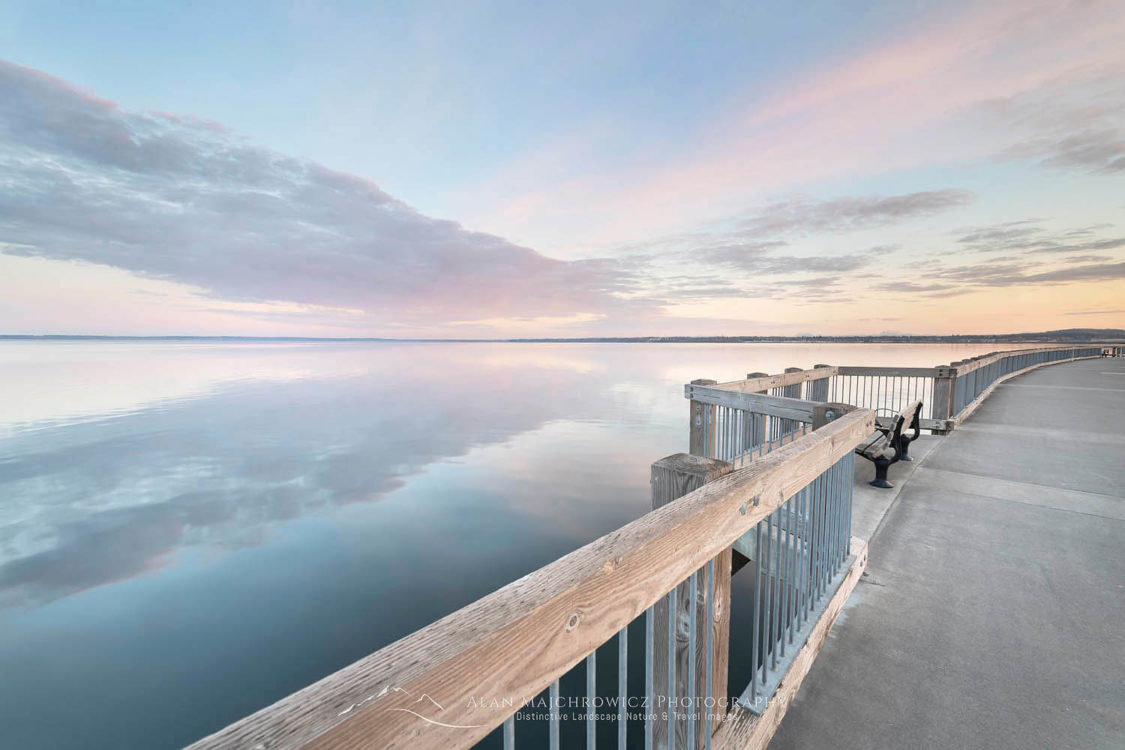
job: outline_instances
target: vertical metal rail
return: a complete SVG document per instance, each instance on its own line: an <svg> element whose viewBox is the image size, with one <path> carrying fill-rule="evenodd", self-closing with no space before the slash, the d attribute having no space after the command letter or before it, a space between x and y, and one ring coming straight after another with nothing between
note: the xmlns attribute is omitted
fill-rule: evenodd
<svg viewBox="0 0 1125 750"><path fill-rule="evenodd" d="M559 722L560 718L559 713L559 681L556 679L551 685L549 691L549 744L550 750L559 750Z"/></svg>
<svg viewBox="0 0 1125 750"><path fill-rule="evenodd" d="M759 659L761 624L760 614L761 604L761 566L760 561L754 561L755 573L754 598L752 610L751 653L751 664L753 675L750 685L752 700L756 703L758 699L757 690ZM755 551L759 552L763 549L762 530L762 524L758 523L755 527Z"/></svg>
<svg viewBox="0 0 1125 750"><path fill-rule="evenodd" d="M851 564L850 541L854 457L849 453L834 463L807 485L796 492L755 526L754 595L751 620L751 677L738 703L759 714L766 706Z"/></svg>
<svg viewBox="0 0 1125 750"><path fill-rule="evenodd" d="M676 610L677 590L674 586L667 594L668 606L668 635L667 656L668 662L667 686L668 726L669 748L674 747L675 727L675 713L674 709L676 698L675 681L676 671L675 652L677 629L677 614Z"/></svg>
<svg viewBox="0 0 1125 750"><path fill-rule="evenodd" d="M695 713L698 708L695 704L696 696L696 642L695 644L697 617L697 582L698 570L689 577L689 609L688 670L687 697L689 701L686 722L686 734L690 748L695 748Z"/></svg>
<svg viewBox="0 0 1125 750"><path fill-rule="evenodd" d="M1002 377L1036 365L1082 357L1099 356L1100 347L1075 347L1071 348L1026 352L1015 352L966 372L963 366L981 357L950 364L955 372L960 366L961 370L954 376L952 417L956 417L994 383Z"/></svg>
<svg viewBox="0 0 1125 750"><path fill-rule="evenodd" d="M627 735L628 697L628 625L618 633L618 721L617 738L618 750L625 750Z"/></svg>
<svg viewBox="0 0 1125 750"><path fill-rule="evenodd" d="M586 744L587 750L595 750L596 736L596 721L597 717L596 710L596 649L587 656L586 663Z"/></svg>
<svg viewBox="0 0 1125 750"><path fill-rule="evenodd" d="M653 725L654 717L654 709L653 702L655 698L653 662L654 636L654 605L647 609L645 617L645 684L646 688L644 705L645 709L645 750L652 750L654 729Z"/></svg>
<svg viewBox="0 0 1125 750"><path fill-rule="evenodd" d="M934 377L917 375L838 375L829 378L828 400L873 409L882 412L898 412L915 400L923 403L922 418L933 418Z"/></svg>
<svg viewBox="0 0 1125 750"><path fill-rule="evenodd" d="M659 688L667 688L667 727L670 748L676 746L676 726L686 722L687 736L695 739L688 746L710 748L713 723L711 708L722 704L712 694L714 687L714 619L716 615L716 558L708 561L662 597L668 608L668 643L659 645L668 661L667 683L657 687L655 680L657 605L649 606L642 615L644 623L644 699L632 702L629 695L629 623L616 633L617 663L616 704L609 704L598 695L597 674L597 649L590 652L583 661L585 684L584 745L589 750L595 750L598 721L603 717L598 705L615 705L616 745L621 750L628 746L628 726L635 709L643 710L643 745L648 750L654 747ZM549 747L556 750L560 748L564 707L578 705L562 694L563 677L553 681L546 690L548 710L545 720ZM500 728L503 750L514 750L518 712L505 719ZM688 628L686 670L677 668L676 657L683 626ZM699 648L701 636L706 645L703 657L704 675L699 675ZM681 621L678 603L688 607L687 620ZM686 716L681 715L679 709L686 705L691 709Z"/></svg>
<svg viewBox="0 0 1125 750"><path fill-rule="evenodd" d="M714 667L713 658L714 600L714 560L709 560L705 567L706 572L705 577L706 605L705 610L707 618L705 622L705 687L703 707L703 723L705 750L711 750L711 711L715 704L713 692L713 673ZM712 705L707 705L710 700Z"/></svg>
<svg viewBox="0 0 1125 750"><path fill-rule="evenodd" d="M714 405L702 412L703 438L702 450L704 456L730 462L739 467L756 457L760 457L775 448L794 440L810 431L812 425L795 419L782 418L733 407Z"/></svg>

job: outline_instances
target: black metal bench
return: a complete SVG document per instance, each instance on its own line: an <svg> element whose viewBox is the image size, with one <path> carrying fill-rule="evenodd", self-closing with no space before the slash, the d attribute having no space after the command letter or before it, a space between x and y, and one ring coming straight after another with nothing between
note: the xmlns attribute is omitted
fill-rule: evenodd
<svg viewBox="0 0 1125 750"><path fill-rule="evenodd" d="M890 488L894 486L887 481L887 471L890 465L899 461L912 461L908 451L910 442L917 439L920 433L919 421L922 405L921 401L915 401L893 416L876 418L876 432L859 444L855 449L855 453L874 462L876 469L876 478L869 484L881 488ZM910 429L913 434L906 434L904 427Z"/></svg>

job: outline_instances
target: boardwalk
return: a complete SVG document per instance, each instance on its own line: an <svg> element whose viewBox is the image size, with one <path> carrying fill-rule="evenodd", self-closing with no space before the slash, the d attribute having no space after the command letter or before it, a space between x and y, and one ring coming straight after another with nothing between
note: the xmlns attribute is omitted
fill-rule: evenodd
<svg viewBox="0 0 1125 750"><path fill-rule="evenodd" d="M1125 359L1084 360L1037 370L1004 383L959 430L933 443L872 536L868 573L856 589L774 739L770 748L1125 748Z"/></svg>

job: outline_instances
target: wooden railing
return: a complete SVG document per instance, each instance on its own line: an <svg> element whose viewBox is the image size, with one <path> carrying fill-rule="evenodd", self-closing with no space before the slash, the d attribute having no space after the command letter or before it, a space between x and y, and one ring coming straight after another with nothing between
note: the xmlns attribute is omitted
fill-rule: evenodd
<svg viewBox="0 0 1125 750"><path fill-rule="evenodd" d="M849 410L846 406L816 399L827 392L824 387L837 368L819 368L811 371L792 371L780 376L752 378L732 384L717 384L708 380L697 380L685 386L685 397L691 401L691 424L688 450L693 454L727 461L741 465L807 433ZM801 399L802 384L807 384L804 389L808 399Z"/></svg>
<svg viewBox="0 0 1125 750"><path fill-rule="evenodd" d="M881 415L899 412L906 404L921 400L923 406L919 426L942 435L964 420L998 382L1036 367L1103 355L1102 345L1062 345L993 352L946 365L931 367L885 367L817 365L812 369L789 368L782 374L749 373L744 380L721 383L698 379L685 387L685 396L692 401L690 450L693 454L732 460L760 455L793 434L803 434L813 422L814 409L837 411L840 405L869 408Z"/></svg>
<svg viewBox="0 0 1125 750"><path fill-rule="evenodd" d="M619 670L629 667L628 626L645 616L646 699L667 694L726 701L727 631L715 626L728 613L730 547L747 533L757 530L759 549L785 563L774 569L772 641L758 631L741 634L793 663L783 685L777 689L778 675L764 670L754 688L759 713L747 709L747 699L717 714L647 716L642 728L621 713L616 733L623 748L627 731L659 736L658 722L667 721L664 737L691 736L678 747L703 747L711 737L715 747L743 747L774 727L789 698L771 703L759 690L794 691L866 561L865 545L846 536L850 517L851 478L838 468L874 427L874 412L858 409L690 492L615 531L191 746L198 750L218 748L467 748L501 726L505 747L516 745L516 715L525 700L546 691L557 697L560 677L586 661L588 694L595 693L593 659L597 649L617 637ZM679 654L674 641L657 633L661 601L679 640L682 628L693 639L697 615L708 648L695 640L684 653L690 667L677 669L678 655L658 677L653 671L658 653ZM677 607L677 591L686 591L697 607ZM553 747L559 743L555 707L549 734ZM587 738L592 739L596 720L588 717ZM629 682L622 673L617 685L624 692ZM682 623L674 614L683 611L688 619Z"/></svg>
<svg viewBox="0 0 1125 750"><path fill-rule="evenodd" d="M942 375L949 379L950 419L957 425L966 418L991 391L996 384L1023 372L1040 367L1080 359L1101 357L1102 349L1100 345L1045 347L1031 349L996 352L953 363L947 368L942 368Z"/></svg>

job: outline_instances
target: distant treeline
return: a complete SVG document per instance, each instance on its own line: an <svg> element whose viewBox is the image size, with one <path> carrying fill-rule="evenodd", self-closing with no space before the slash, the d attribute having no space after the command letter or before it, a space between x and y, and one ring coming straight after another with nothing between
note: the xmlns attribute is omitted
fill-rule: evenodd
<svg viewBox="0 0 1125 750"><path fill-rule="evenodd" d="M1044 343L1099 342L1112 343L1125 342L1125 329L1066 329L1054 331L1002 334L956 335L924 335L890 334L842 336L803 335L799 336L667 336L481 339L438 338L426 339L359 337L251 337L229 336L114 336L92 335L44 335L0 334L0 340L77 340L171 341L358 342L513 343L893 343L912 344L925 343L968 344L989 343Z"/></svg>
<svg viewBox="0 0 1125 750"><path fill-rule="evenodd" d="M678 336L634 337L543 338L508 339L513 342L664 343L902 343L906 344L929 343L973 344L980 343L1062 343L1098 341L1109 342L1125 341L1125 329L1074 329L1074 330L1008 334L954 335L924 335L894 334L839 336L806 335L798 336Z"/></svg>

